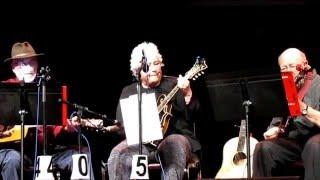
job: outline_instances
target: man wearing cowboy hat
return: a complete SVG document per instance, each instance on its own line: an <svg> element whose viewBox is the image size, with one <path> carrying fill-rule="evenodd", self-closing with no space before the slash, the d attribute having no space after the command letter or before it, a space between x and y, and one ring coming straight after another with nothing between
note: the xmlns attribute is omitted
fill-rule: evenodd
<svg viewBox="0 0 320 180"><path fill-rule="evenodd" d="M37 54L29 42L16 42L12 48L11 57L4 60L7 63L11 62L11 68L16 77L3 81L1 83L18 83L22 82L27 83L33 83L37 76L38 64L38 56L45 55L41 53ZM16 180L20 180L20 153L18 148L17 150L11 149L0 149L0 171L3 179L5 180L9 179ZM72 155L78 153L78 149L73 149L63 145L64 149L59 149L58 154L55 147L52 148L54 154L52 156L53 165L62 171L61 174L61 179L70 178L72 169ZM50 143L52 143L56 145L57 141L61 142L62 141L67 142L70 138L74 134L76 135L75 130L80 124L72 119L73 120L68 121L69 124L66 126L47 126L48 139L55 141ZM43 131L42 127L38 127L38 138L41 142L43 139ZM0 124L0 138L9 130ZM90 163L91 157L86 148L82 150L87 153ZM91 165L91 175L93 170Z"/></svg>
<svg viewBox="0 0 320 180"><path fill-rule="evenodd" d="M37 54L33 48L30 43L26 42L18 42L13 45L11 53L11 57L4 60L5 63L11 62L11 68L16 77L12 78L2 82L10 83L14 83L21 82L29 83L34 81L36 77L38 68L38 61L37 56L44 55L43 53Z"/></svg>
<svg viewBox="0 0 320 180"><path fill-rule="evenodd" d="M29 42L24 42L22 43L18 42L12 46L11 57L4 60L5 63L10 63L12 71L15 75L15 77L1 82L4 83L15 83L24 82L28 83L33 82L36 77L38 66L37 56L41 55L43 54L37 54ZM20 179L20 152L14 149L17 148L12 147L0 148L0 167L2 179L11 179L16 180ZM5 137L10 127L6 127L0 124L0 138Z"/></svg>

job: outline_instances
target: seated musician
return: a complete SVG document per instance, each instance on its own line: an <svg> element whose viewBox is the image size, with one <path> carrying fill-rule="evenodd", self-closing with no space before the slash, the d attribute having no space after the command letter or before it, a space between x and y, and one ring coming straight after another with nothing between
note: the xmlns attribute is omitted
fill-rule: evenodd
<svg viewBox="0 0 320 180"><path fill-rule="evenodd" d="M178 78L168 77L163 76L162 72L162 68L164 65L161 53L160 54L156 45L150 42L143 42L134 48L131 55L130 65L132 73L136 77L140 74L142 87L141 88L142 93L149 92L154 92L158 98L162 94L167 95L177 83L179 90L174 98L167 104L173 107L169 113L173 115L169 120L169 126L164 134L164 137L156 147L153 147L147 144L143 144L142 155L148 155L148 162L160 162L163 168L162 179L182 179L184 174L184 170L193 153L200 150L200 143L198 142L193 134L191 118L188 118L188 113L198 108L198 102L194 97L191 90L189 80L180 75ZM113 148L108 159L108 167L109 179L115 180L118 179L129 179L131 171L131 166L132 156L139 153L139 145L134 145L128 146L125 139ZM122 91L120 99L128 98L131 95L137 94L136 83L126 86ZM125 136L124 131L122 115L123 110L118 103L117 113L116 117L119 122L118 127L119 134ZM148 70L140 70L143 53L147 60ZM160 113L160 115L165 115L165 113Z"/></svg>
<svg viewBox="0 0 320 180"><path fill-rule="evenodd" d="M279 56L278 63L281 71L292 71L298 91L299 104L302 111L302 115L294 118L288 118L288 124L284 129L279 126L281 124L285 124L286 119L278 118L273 118L273 119L264 135L265 140L260 142L256 145L253 157L253 177L264 177L286 175L281 173L290 167L289 165L297 161L303 160L304 167L305 171L304 176L304 180L313 180L320 179L320 172L318 168L320 165L320 114L320 108L319 104L320 96L320 78L316 71L309 66L306 56L303 52L295 48L288 48Z"/></svg>
<svg viewBox="0 0 320 180"><path fill-rule="evenodd" d="M78 153L77 140L77 134L75 130L80 124L77 118L72 118L67 126L63 126L47 125L48 155L52 155L52 161L53 165L60 173L60 179L70 179L72 168L72 155ZM6 59L5 62L10 64L15 77L1 82L4 83L31 83L35 81L37 75L38 65L38 56L43 54L37 54L29 42L17 42L12 46L11 58ZM5 180L9 179L12 180L16 180L20 179L20 146L12 148L9 144L8 147L1 147L0 152L0 167L2 178ZM10 135L8 127L0 125L0 138ZM37 129L38 131L39 146L43 141L43 129L40 125ZM91 163L89 151L88 153L88 148L82 147L82 153L87 153L89 161ZM70 144L74 144L72 149ZM94 180L94 177L90 178Z"/></svg>

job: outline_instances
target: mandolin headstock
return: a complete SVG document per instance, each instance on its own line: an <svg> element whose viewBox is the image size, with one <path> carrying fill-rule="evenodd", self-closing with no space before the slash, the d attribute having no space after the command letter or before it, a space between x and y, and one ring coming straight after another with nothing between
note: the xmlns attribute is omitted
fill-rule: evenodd
<svg viewBox="0 0 320 180"><path fill-rule="evenodd" d="M204 58L200 58L199 55L196 59L196 61L194 65L185 75L186 78L189 79L195 80L196 79L202 75L204 74L204 70L208 68L207 63L206 65L206 60Z"/></svg>

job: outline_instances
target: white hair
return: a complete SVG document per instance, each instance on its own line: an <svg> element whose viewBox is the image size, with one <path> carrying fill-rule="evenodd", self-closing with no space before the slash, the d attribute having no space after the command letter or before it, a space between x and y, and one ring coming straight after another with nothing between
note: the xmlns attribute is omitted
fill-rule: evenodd
<svg viewBox="0 0 320 180"><path fill-rule="evenodd" d="M147 63L153 62L157 60L161 62L162 62L162 56L159 52L158 48L157 47L154 43L148 42L143 42L138 45L132 50L130 62L130 68L133 74L133 75L137 77L139 69L141 66L142 61L143 53L147 60Z"/></svg>

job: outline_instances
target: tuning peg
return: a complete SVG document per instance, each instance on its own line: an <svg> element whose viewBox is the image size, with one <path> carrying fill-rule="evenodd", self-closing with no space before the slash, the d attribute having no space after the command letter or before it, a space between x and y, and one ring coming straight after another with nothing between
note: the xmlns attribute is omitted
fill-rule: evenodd
<svg viewBox="0 0 320 180"><path fill-rule="evenodd" d="M234 125L234 127L239 128L241 127L238 125Z"/></svg>

